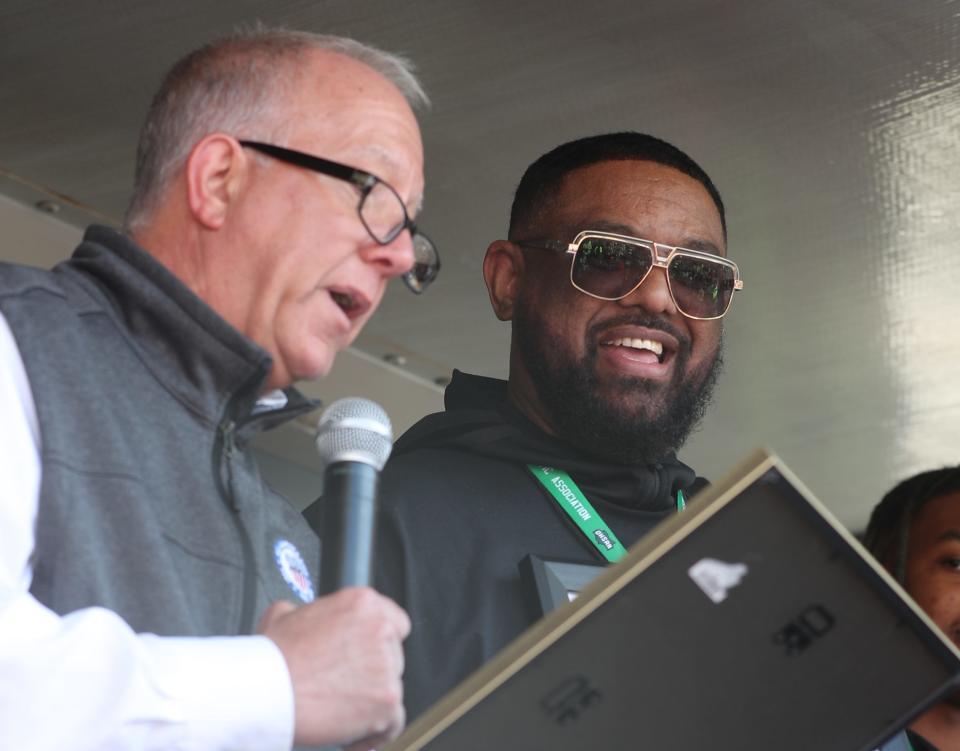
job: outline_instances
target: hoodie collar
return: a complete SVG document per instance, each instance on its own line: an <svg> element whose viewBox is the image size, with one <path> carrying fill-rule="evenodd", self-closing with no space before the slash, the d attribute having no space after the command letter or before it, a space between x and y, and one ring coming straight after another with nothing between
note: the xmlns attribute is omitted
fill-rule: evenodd
<svg viewBox="0 0 960 751"><path fill-rule="evenodd" d="M647 465L627 465L610 462L587 454L557 437L546 434L518 410L507 397L507 381L455 372L445 394L445 412L429 416L410 429L396 444L394 454L425 447L449 447L521 464L536 463L557 467L569 473L594 505L612 504L626 509L657 513L675 508L677 489L690 496L705 483L691 468L681 462L671 453L658 462Z"/></svg>

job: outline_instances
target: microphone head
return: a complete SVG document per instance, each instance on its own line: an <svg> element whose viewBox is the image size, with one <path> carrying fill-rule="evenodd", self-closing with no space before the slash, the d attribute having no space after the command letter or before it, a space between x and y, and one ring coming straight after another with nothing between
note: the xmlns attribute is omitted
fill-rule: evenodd
<svg viewBox="0 0 960 751"><path fill-rule="evenodd" d="M321 471L331 464L344 461L351 461L370 465L378 471L382 469L390 454L392 447L392 427L388 415L381 406L368 399L351 397L336 400L323 412L318 423L315 444L321 460Z"/></svg>

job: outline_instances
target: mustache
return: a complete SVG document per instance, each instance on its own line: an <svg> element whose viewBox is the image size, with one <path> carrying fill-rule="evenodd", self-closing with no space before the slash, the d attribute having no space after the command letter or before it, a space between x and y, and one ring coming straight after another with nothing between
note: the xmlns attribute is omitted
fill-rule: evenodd
<svg viewBox="0 0 960 751"><path fill-rule="evenodd" d="M640 310L627 312L592 324L587 331L588 339L591 347L596 346L596 342L602 331L619 326L636 326L664 332L673 337L678 343L680 353L689 354L692 346L689 336L664 319Z"/></svg>

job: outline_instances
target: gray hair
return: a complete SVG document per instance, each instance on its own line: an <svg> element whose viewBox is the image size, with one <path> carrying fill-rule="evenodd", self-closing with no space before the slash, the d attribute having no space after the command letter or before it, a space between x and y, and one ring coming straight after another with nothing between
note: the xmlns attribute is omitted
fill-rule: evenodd
<svg viewBox="0 0 960 751"><path fill-rule="evenodd" d="M175 173L182 165L195 144L208 134L220 131L266 141L277 137L287 123L276 115L276 106L291 94L302 66L302 54L312 51L334 52L353 59L367 66L391 82L415 109L429 105L428 98L407 59L348 38L280 29L258 28L242 31L208 44L189 54L170 68L150 106L138 143L133 194L124 219L126 230L133 231L144 224Z"/></svg>

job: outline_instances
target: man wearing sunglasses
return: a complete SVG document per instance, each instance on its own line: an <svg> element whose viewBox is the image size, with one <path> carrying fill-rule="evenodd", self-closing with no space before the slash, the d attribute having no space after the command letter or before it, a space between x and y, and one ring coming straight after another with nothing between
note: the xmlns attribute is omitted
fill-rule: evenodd
<svg viewBox="0 0 960 751"><path fill-rule="evenodd" d="M436 250L413 222L424 188L422 143L412 107L426 100L406 61L350 40L295 32L259 30L218 41L187 56L170 71L153 102L141 136L133 195L124 232L92 226L71 259L50 271L4 265L0 275L0 749L289 749L292 743L369 749L395 736L403 725L401 644L410 626L405 612L369 588L355 588L314 600L319 544L299 513L265 486L248 447L253 435L316 407L290 387L296 380L323 377L377 307L389 279L399 276L417 294L435 277L439 265Z"/></svg>
<svg viewBox="0 0 960 751"><path fill-rule="evenodd" d="M398 441L382 481L384 514L378 560L380 587L407 608L415 627L406 645L405 689L408 714L414 717L531 624L539 606L535 594L524 587L519 568L527 556L601 565L614 560L661 519L678 512L704 482L674 455L705 410L720 364L722 319L742 284L737 266L727 256L723 202L709 177L686 154L659 139L636 133L614 133L566 143L534 162L522 178L513 203L508 239L492 242L485 255L484 276L495 315L512 326L508 382L456 373L445 394L446 412L426 417Z"/></svg>

